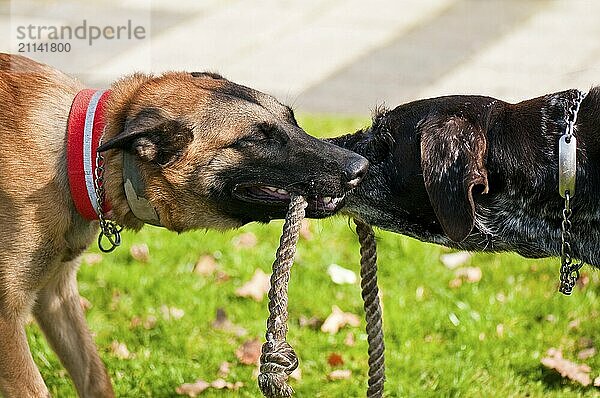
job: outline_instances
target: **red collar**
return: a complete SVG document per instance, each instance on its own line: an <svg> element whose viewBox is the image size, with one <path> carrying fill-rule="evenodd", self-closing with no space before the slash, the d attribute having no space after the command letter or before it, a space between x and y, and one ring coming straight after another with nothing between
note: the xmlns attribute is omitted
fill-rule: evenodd
<svg viewBox="0 0 600 398"><path fill-rule="evenodd" d="M72 104L68 120L67 163L70 190L76 209L86 220L98 220L98 204L95 186L95 180L97 149L105 127L105 103L111 91L106 90L84 89L77 94ZM106 215L110 210L110 204L104 201L102 212Z"/></svg>

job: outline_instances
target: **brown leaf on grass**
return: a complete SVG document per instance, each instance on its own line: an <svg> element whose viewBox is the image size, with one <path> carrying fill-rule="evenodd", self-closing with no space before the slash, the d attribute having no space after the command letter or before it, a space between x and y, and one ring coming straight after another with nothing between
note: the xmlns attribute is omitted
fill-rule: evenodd
<svg viewBox="0 0 600 398"><path fill-rule="evenodd" d="M131 246L130 251L130 256L137 261L144 262L144 263L148 262L149 258L149 249L147 245L145 244L136 244Z"/></svg>
<svg viewBox="0 0 600 398"><path fill-rule="evenodd" d="M132 356L126 345L115 340L111 344L110 348L113 355L120 359L128 359Z"/></svg>
<svg viewBox="0 0 600 398"><path fill-rule="evenodd" d="M301 223L301 226L299 232L300 237L304 239L305 240L309 241L313 239L313 234L310 227L310 223L308 219L303 219Z"/></svg>
<svg viewBox="0 0 600 398"><path fill-rule="evenodd" d="M210 387L210 383L203 380L197 380L196 382L183 384L175 388L176 393L180 395L186 395L189 397L195 397Z"/></svg>
<svg viewBox="0 0 600 398"><path fill-rule="evenodd" d="M177 320L182 318L185 314L184 310L174 307L168 307L167 305L163 305L160 307L160 311L162 315L165 320Z"/></svg>
<svg viewBox="0 0 600 398"><path fill-rule="evenodd" d="M302 378L302 372L300 367L297 367L289 376L295 380L301 380Z"/></svg>
<svg viewBox="0 0 600 398"><path fill-rule="evenodd" d="M219 367L218 373L217 373L220 378L224 378L228 376L231 370L231 363L227 361L225 361L221 363Z"/></svg>
<svg viewBox="0 0 600 398"><path fill-rule="evenodd" d="M303 315L299 317L299 326L302 327L308 327L308 328L316 330L320 328L323 323L323 320L315 316L309 317Z"/></svg>
<svg viewBox="0 0 600 398"><path fill-rule="evenodd" d="M578 359L583 360L585 360L591 358L595 356L597 352L595 348L593 347L589 348L587 348L580 351L579 351L577 355Z"/></svg>
<svg viewBox="0 0 600 398"><path fill-rule="evenodd" d="M357 280L356 273L337 264L330 264L327 269L327 272L331 279L335 284L355 284Z"/></svg>
<svg viewBox="0 0 600 398"><path fill-rule="evenodd" d="M567 327L568 327L569 330L575 329L579 329L579 328L581 324L581 320L579 319L574 319L569 322Z"/></svg>
<svg viewBox="0 0 600 398"><path fill-rule="evenodd" d="M339 353L334 352L329 355L327 359L327 362L330 366L335 367L340 366L344 364L344 361L342 357Z"/></svg>
<svg viewBox="0 0 600 398"><path fill-rule="evenodd" d="M205 276L210 276L214 274L217 268L217 262L215 258L211 255L205 254L200 257L196 263L193 269L193 273Z"/></svg>
<svg viewBox="0 0 600 398"><path fill-rule="evenodd" d="M152 315L148 315L148 316L144 318L136 316L133 317L130 322L130 328L133 329L140 327L142 327L147 330L153 329L156 325L157 321L156 317Z"/></svg>
<svg viewBox="0 0 600 398"><path fill-rule="evenodd" d="M352 374L351 370L347 369L336 369L338 370L334 370L327 375L328 379L333 381L336 380L341 380L348 379L350 378Z"/></svg>
<svg viewBox="0 0 600 398"><path fill-rule="evenodd" d="M253 299L256 301L262 301L265 295L269 291L270 287L270 277L259 268L258 268L253 275L250 281L249 281L235 291L235 295L242 297L248 297Z"/></svg>
<svg viewBox="0 0 600 398"><path fill-rule="evenodd" d="M254 338L243 343L236 351L236 356L240 362L245 365L250 365L257 364L259 360L261 354L262 344L258 338Z"/></svg>
<svg viewBox="0 0 600 398"><path fill-rule="evenodd" d="M83 257L83 261L88 265L93 265L97 264L101 262L103 258L101 254L95 253L86 253Z"/></svg>
<svg viewBox="0 0 600 398"><path fill-rule="evenodd" d="M584 272L583 271L580 275L579 279L577 279L576 283L579 288L583 288L588 285L590 281L590 277L588 273Z"/></svg>
<svg viewBox="0 0 600 398"><path fill-rule="evenodd" d="M472 255L471 253L465 251L456 252L452 253L444 254L440 256L440 260L445 267L449 269L454 269L468 262Z"/></svg>
<svg viewBox="0 0 600 398"><path fill-rule="evenodd" d="M80 296L80 303L81 307L84 312L87 311L92 308L92 303L84 297L82 296Z"/></svg>
<svg viewBox="0 0 600 398"><path fill-rule="evenodd" d="M482 276L482 270L478 267L467 267L463 268L455 269L455 277L460 278L464 280L469 283L473 283L481 281Z"/></svg>
<svg viewBox="0 0 600 398"><path fill-rule="evenodd" d="M355 336L353 332L348 332L346 335L345 339L344 337L344 344L347 346L354 346L356 342L356 340Z"/></svg>
<svg viewBox="0 0 600 398"><path fill-rule="evenodd" d="M235 324L229 320L227 314L223 308L218 308L216 311L216 317L212 324L212 327L219 330L232 333L239 337L247 334L247 330L242 327Z"/></svg>
<svg viewBox="0 0 600 398"><path fill-rule="evenodd" d="M563 358L562 351L554 348L550 348L547 353L547 356L541 359L541 363L548 368L555 370L563 377L579 383L584 386L589 386L592 382L590 375L591 369L587 364L578 364L570 361Z"/></svg>
<svg viewBox="0 0 600 398"><path fill-rule="evenodd" d="M360 326L360 318L356 315L352 313L347 312L343 312L338 306L332 306L332 312L327 318L324 322L321 327L321 331L333 334L337 333L341 328L347 325L354 327Z"/></svg>
<svg viewBox="0 0 600 398"><path fill-rule="evenodd" d="M210 388L217 389L226 389L235 391L242 387L243 387L243 383L238 381L234 383L228 382L222 379L223 378L219 378L210 383L203 380L197 380L196 382L183 384L175 388L176 393L180 395L186 395L189 397L195 397L202 393L206 390Z"/></svg>
<svg viewBox="0 0 600 398"><path fill-rule="evenodd" d="M255 247L258 242L258 240L255 234L251 232L245 232L233 238L232 243L234 247L239 248L251 248Z"/></svg>

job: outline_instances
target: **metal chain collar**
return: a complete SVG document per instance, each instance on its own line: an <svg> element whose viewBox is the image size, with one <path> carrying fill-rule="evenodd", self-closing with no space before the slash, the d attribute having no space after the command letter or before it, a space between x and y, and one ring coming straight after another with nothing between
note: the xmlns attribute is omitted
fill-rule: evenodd
<svg viewBox="0 0 600 398"><path fill-rule="evenodd" d="M561 138L559 144L559 193L564 199L564 208L562 212L561 235L561 255L560 282L559 291L565 295L571 295L574 287L579 277L579 271L583 265L583 262L573 262L571 243L572 233L571 234L572 224L570 220L572 215L571 200L575 195L576 165L576 152L577 148L576 139L573 134L578 112L582 101L585 97L585 94L578 90L576 99L567 110L566 120L567 124L565 132Z"/></svg>
<svg viewBox="0 0 600 398"><path fill-rule="evenodd" d="M96 165L94 182L94 186L98 205L97 212L100 224L100 230L98 238L98 246L101 251L105 253L111 252L121 244L121 237L120 233L124 228L112 220L107 220L103 211L103 205L105 196L104 181L104 158L100 153L96 153ZM108 241L109 246L105 247L103 243L105 239Z"/></svg>

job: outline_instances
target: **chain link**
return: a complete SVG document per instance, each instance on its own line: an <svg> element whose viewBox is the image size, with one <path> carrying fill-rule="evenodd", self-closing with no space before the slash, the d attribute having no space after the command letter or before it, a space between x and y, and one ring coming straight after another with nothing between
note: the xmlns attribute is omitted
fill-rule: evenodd
<svg viewBox="0 0 600 398"><path fill-rule="evenodd" d="M112 220L107 220L103 211L103 207L105 195L104 182L104 158L100 153L96 153L96 166L94 178L94 185L97 201L97 212L100 224L100 232L98 238L98 246L101 251L107 253L111 252L121 244L121 237L120 233L124 228ZM105 238L108 242L109 246L104 246L104 242Z"/></svg>
<svg viewBox="0 0 600 398"><path fill-rule="evenodd" d="M561 237L561 257L560 280L560 284L559 291L566 295L570 295L579 277L579 271L583 265L583 262L573 263L570 241L572 236L571 231L572 224L570 218L572 215L572 211L570 201L570 195L568 191L565 196L565 206L562 213L563 217L561 228L562 232Z"/></svg>
<svg viewBox="0 0 600 398"><path fill-rule="evenodd" d="M561 255L560 282L559 291L565 295L571 295L574 287L580 275L579 271L583 265L583 262L573 262L571 243L572 234L571 232L572 226L571 217L573 213L571 206L571 198L575 194L567 190L564 194L564 208L562 212L561 235ZM564 136L567 143L570 143L573 136L574 127L580 106L585 96L581 91L577 91L577 96L567 109L566 120L567 124Z"/></svg>

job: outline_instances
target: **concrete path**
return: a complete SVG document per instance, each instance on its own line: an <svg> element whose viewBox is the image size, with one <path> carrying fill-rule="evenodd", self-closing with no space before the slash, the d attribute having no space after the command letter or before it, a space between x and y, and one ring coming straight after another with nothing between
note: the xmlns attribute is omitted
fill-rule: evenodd
<svg viewBox="0 0 600 398"><path fill-rule="evenodd" d="M193 71L206 70L217 71L231 79L273 94L302 111L327 113L366 114L378 104L390 106L422 97L459 93L487 94L514 101L569 87L587 88L600 81L600 1L588 0L311 0L212 0L193 1L144 0L38 3L29 6L16 0L11 4L0 1L0 29L7 33L0 42L0 49L8 52L16 23L77 24L84 18L99 21L130 19L147 23L151 35L146 40L134 42L97 41L92 52L84 48L52 63L73 71L89 85L106 86L118 76L135 71L156 72L181 69ZM44 59L43 55L29 53L34 57Z"/></svg>

